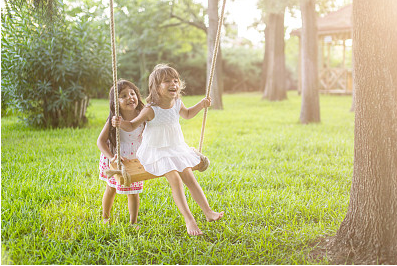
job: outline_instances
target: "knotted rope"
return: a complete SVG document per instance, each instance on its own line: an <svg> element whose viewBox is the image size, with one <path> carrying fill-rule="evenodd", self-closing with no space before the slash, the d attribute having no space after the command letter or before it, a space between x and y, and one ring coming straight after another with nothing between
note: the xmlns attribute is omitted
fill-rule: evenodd
<svg viewBox="0 0 397 266"><path fill-rule="evenodd" d="M226 0L224 0L222 6L221 15L218 22L217 34L216 36L215 45L213 53L211 66L209 80L206 90L206 98L209 98L212 85L213 78L215 70L216 61L220 39L221 28L223 23L224 13L225 8ZM202 151L202 147L204 138L204 134L207 116L208 108L207 106L204 110L203 120L202 124L200 140L199 145L199 152L201 153Z"/></svg>
<svg viewBox="0 0 397 266"><path fill-rule="evenodd" d="M119 118L119 104L118 98L117 75L117 62L116 57L115 34L114 11L113 4L113 0L110 0L110 24L111 42L112 56L113 78L114 99L115 107L115 116ZM120 131L119 127L116 127L116 143L117 165L117 170L107 170L106 173L108 177L115 175L121 185L130 186L130 178L128 174L125 170L123 165L121 164L120 147ZM119 179L123 176L123 180Z"/></svg>

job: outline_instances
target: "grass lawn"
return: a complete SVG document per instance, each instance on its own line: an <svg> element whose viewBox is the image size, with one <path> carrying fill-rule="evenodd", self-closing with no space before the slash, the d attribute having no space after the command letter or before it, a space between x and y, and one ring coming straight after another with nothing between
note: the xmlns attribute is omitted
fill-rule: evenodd
<svg viewBox="0 0 397 266"><path fill-rule="evenodd" d="M202 212L186 190L189 206L205 236L188 237L182 217L172 199L170 188L164 177L145 182L138 220L142 228L138 232L128 226L127 196L117 195L112 211L113 223L110 228L101 224L101 201L105 186L98 178L98 162L100 153L95 143L108 114L108 100L92 100L88 110L89 124L83 129L65 129L41 130L28 128L18 122L16 117L1 118L1 224L2 264L319 264L327 264L326 260L319 262L310 261L308 257L312 242L321 237L335 233L347 210L353 166L354 113L349 112L352 97L321 95L321 124L303 125L299 124L300 98L296 92L289 92L288 100L280 102L261 101L260 93L223 95L224 111L209 110L203 150L211 161L210 169L202 173L195 172L211 206L216 211L225 210L225 217L217 223L207 223ZM202 115L202 111L194 119L181 121L186 143L197 147L200 135ZM186 107L195 104L202 96L183 97Z"/></svg>

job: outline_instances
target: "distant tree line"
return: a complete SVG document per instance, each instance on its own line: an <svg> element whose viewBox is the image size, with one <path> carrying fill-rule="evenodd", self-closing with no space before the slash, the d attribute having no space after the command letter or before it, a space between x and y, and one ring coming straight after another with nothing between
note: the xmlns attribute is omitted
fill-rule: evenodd
<svg viewBox="0 0 397 266"><path fill-rule="evenodd" d="M1 15L2 23L2 116L9 112L16 112L30 125L45 127L80 126L85 122L85 111L90 98L106 98L111 84L111 73L112 69L110 43L108 5L98 1L73 1L67 6L58 1L38 1L31 2L17 1L8 1ZM207 44L205 28L206 9L192 0L176 1L138 0L134 1L120 0L115 2L115 13L118 71L118 77L128 79L136 83L145 96L147 92L147 78L153 67L160 62L169 63L177 69L186 83L185 95L205 94L207 72ZM261 51L255 50L249 43L244 47L234 47L232 43L223 49L223 60L217 63L223 67L224 92L246 91L259 90L260 68L262 61Z"/></svg>

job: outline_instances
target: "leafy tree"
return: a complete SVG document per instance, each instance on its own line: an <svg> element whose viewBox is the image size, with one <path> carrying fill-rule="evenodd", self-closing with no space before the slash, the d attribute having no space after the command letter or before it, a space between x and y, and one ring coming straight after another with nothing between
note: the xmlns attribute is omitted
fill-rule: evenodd
<svg viewBox="0 0 397 266"><path fill-rule="evenodd" d="M175 6L171 15L171 17L175 18L181 22L195 27L205 32L207 36L207 83L208 85L211 65L215 44L214 46L218 27L218 4L219 0L208 0L208 7L207 11L208 17L208 28L204 23L204 12L197 14L197 3L196 5L190 0L177 1L177 3L173 0L173 6ZM219 46L217 55L216 64L211 90L212 108L217 109L223 109L222 97L223 89L224 89L223 64L221 47Z"/></svg>
<svg viewBox="0 0 397 266"><path fill-rule="evenodd" d="M118 5L115 9L116 27L116 34L120 39L120 49L118 52L119 58L120 72L125 77L131 76L133 81L137 82L143 93L147 95L147 79L154 65L160 62L172 63L178 70L183 78L185 69L180 66L186 66L186 62L198 62L195 58L195 53L201 53L204 44L203 40L204 34L199 29L193 28L183 23L171 15L174 12L173 7L169 2L152 0L144 1L126 1L119 1ZM188 85L194 83L188 81Z"/></svg>
<svg viewBox="0 0 397 266"><path fill-rule="evenodd" d="M99 31L95 31L90 22L83 18L73 22L66 20L62 6L58 6L60 11L56 18L46 19L36 12L32 12L32 6L28 3L17 5L8 2L8 12L2 13L2 69L3 73L2 90L9 100L8 106L18 111L28 124L37 126L46 127L80 126L85 122L85 113L90 97L99 88L107 87L110 82L109 61L106 53L109 49L105 38Z"/></svg>

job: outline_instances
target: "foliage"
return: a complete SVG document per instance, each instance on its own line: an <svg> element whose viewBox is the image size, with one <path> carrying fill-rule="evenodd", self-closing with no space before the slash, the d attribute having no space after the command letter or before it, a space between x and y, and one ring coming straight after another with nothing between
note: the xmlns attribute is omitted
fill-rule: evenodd
<svg viewBox="0 0 397 266"><path fill-rule="evenodd" d="M292 89L296 89L297 87L298 80L299 60L299 38L295 36L291 36L289 39L285 40L285 58L286 68L287 82L291 85L287 86L287 88Z"/></svg>
<svg viewBox="0 0 397 266"><path fill-rule="evenodd" d="M203 48L195 52L187 53L180 56L180 58L175 58L177 63L175 65L177 69L185 83L186 87L183 93L186 95L190 95L205 94L206 90L206 54Z"/></svg>
<svg viewBox="0 0 397 266"><path fill-rule="evenodd" d="M99 88L103 89L105 83L107 88L110 83L109 53L110 49L106 37L94 28L87 19L82 18L71 21L66 20L64 15L60 15L57 19L50 22L31 10L29 5L14 5L10 3L8 12L2 14L2 78L2 90L8 101L7 105L20 113L28 124L43 127L81 126L85 119L85 111L90 96L94 95Z"/></svg>
<svg viewBox="0 0 397 266"><path fill-rule="evenodd" d="M291 7L299 5L299 0L260 0L262 1L258 1L258 8L262 10L264 13L268 14L272 13L277 14L283 14L285 10L287 7L291 8Z"/></svg>
<svg viewBox="0 0 397 266"><path fill-rule="evenodd" d="M314 262L308 258L312 241L336 231L346 212L353 166L354 113L349 112L351 97L321 95L322 124L302 125L298 123L301 98L291 91L286 102L262 102L260 93L228 94L223 96L224 108L223 112L209 110L203 151L211 160L210 168L204 172L195 174L214 210L224 210L226 215L220 222L207 223L203 214L187 192L189 206L205 236L189 238L182 218L173 202L170 189L165 177L145 182L138 219L141 228L138 232L128 226L129 219L126 196L117 195L112 211L112 226L101 225L101 199L106 185L97 178L99 154L96 141L108 114L108 100L93 100L89 110L89 127L80 129L32 130L17 123L15 117L2 118L2 159L1 220L2 263L15 264L123 265L164 264L222 264L226 265L293 264L326 264L327 260ZM192 146L199 142L202 111L195 119L181 120L185 139ZM194 105L202 96L182 98L186 106Z"/></svg>
<svg viewBox="0 0 397 266"><path fill-rule="evenodd" d="M260 82L260 76L261 68L263 57L263 52L256 49L249 48L245 47L232 47L223 49L224 71L224 76L225 92L235 92L250 91L259 90L258 85Z"/></svg>
<svg viewBox="0 0 397 266"><path fill-rule="evenodd" d="M138 0L134 1L125 0L118 2L119 6L115 8L115 12L117 35L120 39L119 59L121 75L126 78L130 78L140 87L143 94L147 94L147 80L150 73L154 66L160 62L172 63L177 66L181 61L183 66L187 66L185 59L190 60L195 64L196 53L200 53L205 45L205 34L200 30L179 22L176 18L171 17L170 13L173 7L169 2L153 0L147 1ZM195 65L190 68L195 69ZM180 68L176 68L182 72Z"/></svg>

